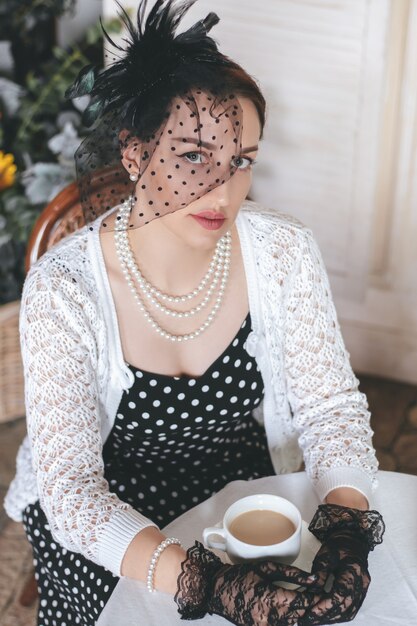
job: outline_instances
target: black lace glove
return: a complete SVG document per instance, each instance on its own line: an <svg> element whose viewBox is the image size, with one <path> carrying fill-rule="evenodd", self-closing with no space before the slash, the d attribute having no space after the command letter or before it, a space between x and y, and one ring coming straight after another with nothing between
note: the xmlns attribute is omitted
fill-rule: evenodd
<svg viewBox="0 0 417 626"><path fill-rule="evenodd" d="M276 586L276 582L283 581L290 582L312 590L317 586L315 577L295 567L280 564L270 561L233 565L226 564L200 543L196 541L194 546L188 549L186 558L182 564L182 570L178 580L178 588L175 598L182 619L191 620L202 618L206 613L219 615L238 626L256 626L260 625L279 626L290 626L296 623L309 607L317 603L320 597L311 591L289 590Z"/></svg>
<svg viewBox="0 0 417 626"><path fill-rule="evenodd" d="M377 511L362 511L332 504L320 505L308 529L323 543L312 564L312 571L318 575L323 588L332 582L330 590L324 593L320 601L308 610L299 622L299 626L330 624L350 621L355 617L365 598L371 579L368 569L368 554L377 544L381 543L385 527L382 517Z"/></svg>

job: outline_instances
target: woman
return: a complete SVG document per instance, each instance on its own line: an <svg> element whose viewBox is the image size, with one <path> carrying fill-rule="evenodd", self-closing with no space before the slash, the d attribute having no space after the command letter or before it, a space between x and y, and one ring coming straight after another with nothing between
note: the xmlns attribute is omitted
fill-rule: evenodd
<svg viewBox="0 0 417 626"><path fill-rule="evenodd" d="M207 32L219 19L212 13L181 35L175 35L176 26L193 1L158 0L145 21L145 1L139 6L137 30L124 13L130 39L125 55L98 76L92 68L82 71L69 97L92 94L85 118L97 125L75 154L86 226L45 254L29 271L22 298L21 331L26 387L28 437L18 455L18 471L5 503L13 519L22 519L33 549L40 596L39 625L94 624L121 575L147 582L148 588L173 593L182 617L193 620L213 612L236 624L321 624L352 619L363 601L370 580L366 555L382 538L383 522L378 512L366 511L377 468L365 398L359 392L342 342L322 260L310 232L294 219L245 200L265 119L265 101L255 82L238 65L220 53ZM254 566L225 566L198 542L186 551L175 538L166 538L159 528L235 479L250 479L300 468L301 450L311 482L322 502L309 528L323 543L313 565L314 575L268 562ZM274 584L282 580L297 582L298 590L288 591ZM323 589L331 574L336 579L330 592ZM103 184L97 191L97 175Z"/></svg>

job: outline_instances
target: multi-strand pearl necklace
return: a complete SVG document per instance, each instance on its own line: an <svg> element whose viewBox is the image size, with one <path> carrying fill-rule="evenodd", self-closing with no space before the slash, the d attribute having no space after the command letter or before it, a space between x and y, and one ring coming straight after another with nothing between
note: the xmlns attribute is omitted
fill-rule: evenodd
<svg viewBox="0 0 417 626"><path fill-rule="evenodd" d="M230 232L226 233L218 242L207 272L197 287L187 294L176 296L163 293L148 281L141 273L135 260L130 244L128 234L128 226L130 214L130 198L121 205L116 217L115 234L115 241L116 249L123 273L133 297L146 319L157 333L163 337L172 341L184 341L196 338L209 327L216 315L221 305L225 292L230 266L232 240ZM217 292L212 309L202 324L192 332L180 335L170 333L159 324L154 318L146 305L146 300L149 300L152 306L166 315L176 318L186 318L191 317L206 307L217 287ZM204 290L207 290L202 301L190 310L180 311L165 306L162 302L174 303L181 303L189 301L198 296L204 294Z"/></svg>

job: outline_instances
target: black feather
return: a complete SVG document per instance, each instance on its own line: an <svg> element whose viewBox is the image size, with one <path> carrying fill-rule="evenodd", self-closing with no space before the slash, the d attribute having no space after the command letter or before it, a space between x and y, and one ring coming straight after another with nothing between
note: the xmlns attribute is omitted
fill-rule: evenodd
<svg viewBox="0 0 417 626"><path fill-rule="evenodd" d="M114 42L102 25L104 37L116 50L123 52L123 56L110 66L99 73L90 67L82 69L75 82L67 91L67 97L71 98L90 93L93 99L87 109L83 122L89 125L106 112L117 109L130 110L135 118L146 100L150 99L153 92L157 92L158 97L163 96L163 92L175 78L179 66L189 63L206 63L224 65L226 57L218 52L216 43L207 34L213 26L219 22L218 16L212 12L181 34L176 35L177 29L184 15L197 0L156 0L145 21L147 0L141 0L138 8L135 26L123 6L116 0L120 10L119 15L126 30L125 47Z"/></svg>
<svg viewBox="0 0 417 626"><path fill-rule="evenodd" d="M92 65L87 65L79 72L78 76L73 85L68 88L65 93L65 98L70 99L78 97L89 94L92 90L94 85L97 73L97 68Z"/></svg>

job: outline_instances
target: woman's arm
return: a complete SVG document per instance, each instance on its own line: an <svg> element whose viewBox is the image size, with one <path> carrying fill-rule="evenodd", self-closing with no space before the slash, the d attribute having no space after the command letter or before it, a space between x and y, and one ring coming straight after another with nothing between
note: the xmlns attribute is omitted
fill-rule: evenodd
<svg viewBox="0 0 417 626"><path fill-rule="evenodd" d="M122 564L121 573L122 575L142 581L146 581L150 562L154 551L158 546L166 537L156 527L148 527L137 534L130 544L125 554ZM177 591L177 581L181 571L181 563L185 560L186 554L185 550L180 546L175 544L167 547L162 553L155 570L154 582L154 586L157 590L173 594Z"/></svg>
<svg viewBox="0 0 417 626"><path fill-rule="evenodd" d="M368 501L362 493L355 489L344 487L340 487L330 491L325 500L327 504L335 504L351 508L362 510L366 510L370 507Z"/></svg>
<svg viewBox="0 0 417 626"><path fill-rule="evenodd" d="M353 373L341 334L326 272L317 244L309 231L300 231L299 258L288 281L285 304L285 366L288 396L293 413L295 426L299 433L299 442L303 451L307 474L312 479L321 501L328 497L341 503L354 502L362 507L369 498L376 479L377 462L372 444L372 432L366 398L358 389L358 381Z"/></svg>
<svg viewBox="0 0 417 626"><path fill-rule="evenodd" d="M97 385L94 324L98 324L95 307L82 283L82 279L62 259L48 258L35 265L29 273L23 290L20 323L22 354L24 368L26 409L28 432L41 505L47 517L53 537L68 549L80 553L120 576L121 561L130 543L137 533L153 523L109 491L109 486L105 479L100 428L100 405Z"/></svg>

